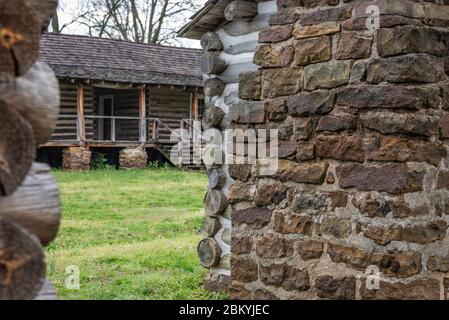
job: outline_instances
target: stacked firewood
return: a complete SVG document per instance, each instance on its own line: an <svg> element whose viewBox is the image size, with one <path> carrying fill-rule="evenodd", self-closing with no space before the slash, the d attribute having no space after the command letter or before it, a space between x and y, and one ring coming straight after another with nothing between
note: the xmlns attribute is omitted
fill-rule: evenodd
<svg viewBox="0 0 449 320"><path fill-rule="evenodd" d="M42 247L49 244L55 237L59 227L61 215L59 191L47 165L34 162L37 147L49 140L54 129L59 111L59 89L57 80L51 69L46 65L37 61L38 56L40 35L48 24L57 4L57 0L0 0L0 299L35 299L45 283L46 267L44 253Z"/></svg>

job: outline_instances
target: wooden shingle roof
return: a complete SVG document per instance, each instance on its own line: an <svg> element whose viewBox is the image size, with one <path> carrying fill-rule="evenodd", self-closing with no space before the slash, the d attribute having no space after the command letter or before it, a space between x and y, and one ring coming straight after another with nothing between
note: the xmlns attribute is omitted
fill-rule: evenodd
<svg viewBox="0 0 449 320"><path fill-rule="evenodd" d="M151 84L197 86L202 86L202 75L200 69L200 63L202 54L202 50L157 45L141 44L125 41L95 37L52 34L43 34L41 39L40 60L45 62L53 68L58 78L64 78L105 81L138 84Z"/></svg>
<svg viewBox="0 0 449 320"><path fill-rule="evenodd" d="M225 20L224 13L225 8L232 0L208 0L203 7L190 18L191 21L189 22L178 31L178 36L181 37L199 40L205 32L213 31L219 27Z"/></svg>

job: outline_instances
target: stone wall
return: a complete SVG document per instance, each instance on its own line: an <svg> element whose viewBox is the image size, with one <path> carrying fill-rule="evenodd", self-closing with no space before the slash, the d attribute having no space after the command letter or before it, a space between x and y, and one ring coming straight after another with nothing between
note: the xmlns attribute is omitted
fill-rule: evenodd
<svg viewBox="0 0 449 320"><path fill-rule="evenodd" d="M449 238L447 234L449 218L449 164L447 150L449 141L449 1L410 1L388 0L366 1L312 0L277 0L278 13L270 18L270 27L259 34L260 46L253 61L262 67L259 71L240 76L240 98L248 101L234 103L230 110L233 128L279 129L279 171L273 176L263 176L249 166L234 166L229 169L235 182L229 189L228 198L233 207L232 224L231 293L235 299L445 299L449 289ZM380 29L371 31L366 28L366 9L369 4L380 7ZM378 287L375 278L377 269L380 273Z"/></svg>

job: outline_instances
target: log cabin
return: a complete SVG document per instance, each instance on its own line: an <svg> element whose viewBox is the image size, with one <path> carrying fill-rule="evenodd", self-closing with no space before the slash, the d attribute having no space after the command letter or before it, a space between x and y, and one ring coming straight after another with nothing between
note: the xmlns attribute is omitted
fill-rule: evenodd
<svg viewBox="0 0 449 320"><path fill-rule="evenodd" d="M42 34L39 61L46 63L52 68L58 79L60 90L61 106L56 128L49 142L39 146L38 159L55 167L79 170L90 168L91 164L99 155L103 155L110 165L122 168L139 168L146 167L149 161L169 161L170 151L175 142L170 139L176 129L192 130L192 122L199 119L203 107L202 84L202 75L200 70L201 50L157 45L141 44L117 40L75 35Z"/></svg>

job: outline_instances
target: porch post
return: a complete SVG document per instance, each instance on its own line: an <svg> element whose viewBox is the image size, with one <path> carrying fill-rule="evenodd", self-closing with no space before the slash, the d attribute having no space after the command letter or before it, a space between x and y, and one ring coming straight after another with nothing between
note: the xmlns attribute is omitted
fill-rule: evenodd
<svg viewBox="0 0 449 320"><path fill-rule="evenodd" d="M199 118L199 95L197 91L196 90L193 94L193 118L196 122Z"/></svg>
<svg viewBox="0 0 449 320"><path fill-rule="evenodd" d="M144 86L140 88L139 101L139 108L140 128L140 141L141 143L145 143L147 139L146 117L146 87Z"/></svg>
<svg viewBox="0 0 449 320"><path fill-rule="evenodd" d="M77 88L77 112L78 130L78 134L77 138L80 143L84 143L85 141L85 128L84 107L84 87L83 83L79 82Z"/></svg>

